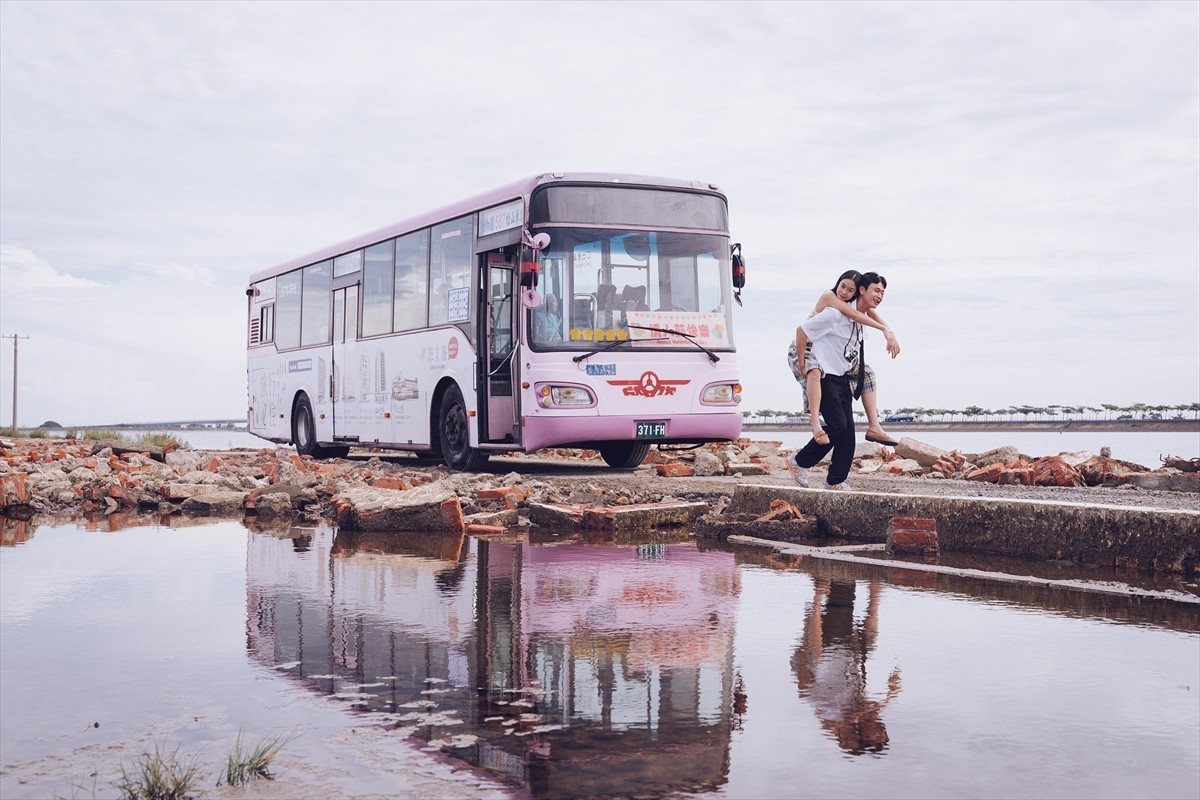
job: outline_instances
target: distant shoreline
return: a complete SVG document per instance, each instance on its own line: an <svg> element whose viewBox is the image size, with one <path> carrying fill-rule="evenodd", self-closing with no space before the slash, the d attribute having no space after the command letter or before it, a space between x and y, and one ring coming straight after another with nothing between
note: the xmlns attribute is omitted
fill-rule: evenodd
<svg viewBox="0 0 1200 800"><path fill-rule="evenodd" d="M1200 420L1186 419L1182 420L1133 420L1117 421L1113 420L1019 421L985 421L882 423L888 432L920 431L994 431L1055 432L1078 431L1121 432L1200 432ZM809 429L808 421L792 424L743 422L743 432L792 431L805 431ZM856 429L863 432L866 428L866 422L856 422Z"/></svg>
<svg viewBox="0 0 1200 800"><path fill-rule="evenodd" d="M1165 420L1086 420L1022 421L970 421L882 423L886 431L949 431L972 432L997 431L1049 432L1082 431L1115 432L1200 432L1200 419ZM50 427L43 431L132 430L186 431L221 430L248 432L245 423L239 420L236 425L233 421L220 421L193 423L125 423L105 425ZM743 421L742 428L744 432L809 431L809 424L806 420L798 423L754 422ZM860 433L866 429L866 422L856 420L856 428Z"/></svg>

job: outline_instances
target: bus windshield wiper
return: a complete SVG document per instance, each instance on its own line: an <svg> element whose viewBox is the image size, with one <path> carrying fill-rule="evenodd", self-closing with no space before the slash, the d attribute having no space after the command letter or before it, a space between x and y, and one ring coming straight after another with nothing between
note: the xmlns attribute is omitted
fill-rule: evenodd
<svg viewBox="0 0 1200 800"><path fill-rule="evenodd" d="M688 340L694 345L708 355L711 363L717 363L720 359L716 354L699 343L694 335L684 332L669 329L629 324L627 327L656 332L659 332L682 337Z"/></svg>
<svg viewBox="0 0 1200 800"><path fill-rule="evenodd" d="M628 343L630 339L625 339L623 340L617 340L610 343L601 348L596 349L573 357L573 362L578 363L592 356L614 348L622 344Z"/></svg>

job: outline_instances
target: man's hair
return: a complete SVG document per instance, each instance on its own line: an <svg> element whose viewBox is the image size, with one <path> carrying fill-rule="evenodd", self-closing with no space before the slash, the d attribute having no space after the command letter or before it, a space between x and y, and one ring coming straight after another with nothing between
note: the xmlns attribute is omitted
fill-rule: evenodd
<svg viewBox="0 0 1200 800"><path fill-rule="evenodd" d="M873 271L863 273L860 280L860 284L861 290L866 290L871 285L875 283L881 283L886 290L887 286L887 281L885 277Z"/></svg>

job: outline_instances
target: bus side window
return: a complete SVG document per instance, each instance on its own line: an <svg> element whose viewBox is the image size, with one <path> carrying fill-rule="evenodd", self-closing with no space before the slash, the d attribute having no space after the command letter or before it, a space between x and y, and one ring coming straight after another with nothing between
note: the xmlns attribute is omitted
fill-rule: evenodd
<svg viewBox="0 0 1200 800"><path fill-rule="evenodd" d="M275 325L276 331L276 344L278 349L292 349L300 346L301 340L300 328L301 318L301 291L302 279L300 269L278 277L277 283Z"/></svg>
<svg viewBox="0 0 1200 800"><path fill-rule="evenodd" d="M332 299L331 294L332 261L326 261L304 268L301 298L300 333L300 346L307 346L319 344L327 344L332 341L331 328Z"/></svg>
<svg viewBox="0 0 1200 800"><path fill-rule="evenodd" d="M448 302L450 290L469 287L472 262L474 214L432 227L431 260L430 325L436 325L451 322L457 323L466 322L468 318L450 319Z"/></svg>
<svg viewBox="0 0 1200 800"><path fill-rule="evenodd" d="M362 280L363 309L361 323L362 335L366 337L389 333L392 329L393 245L393 240L389 240L366 249Z"/></svg>
<svg viewBox="0 0 1200 800"><path fill-rule="evenodd" d="M399 238L396 243L395 266L394 302L394 331L414 330L425 327L427 321L426 310L426 297L429 284L429 239L430 233L428 229Z"/></svg>
<svg viewBox="0 0 1200 800"><path fill-rule="evenodd" d="M272 304L263 307L260 311L259 318L259 343L268 343L274 341L274 305Z"/></svg>

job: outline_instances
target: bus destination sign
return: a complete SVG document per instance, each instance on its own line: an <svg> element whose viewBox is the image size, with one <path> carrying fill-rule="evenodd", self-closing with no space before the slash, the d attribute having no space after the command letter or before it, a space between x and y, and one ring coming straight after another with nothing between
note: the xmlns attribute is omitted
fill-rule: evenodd
<svg viewBox="0 0 1200 800"><path fill-rule="evenodd" d="M519 199L494 208L479 212L479 236L486 236L524 225L524 201Z"/></svg>

